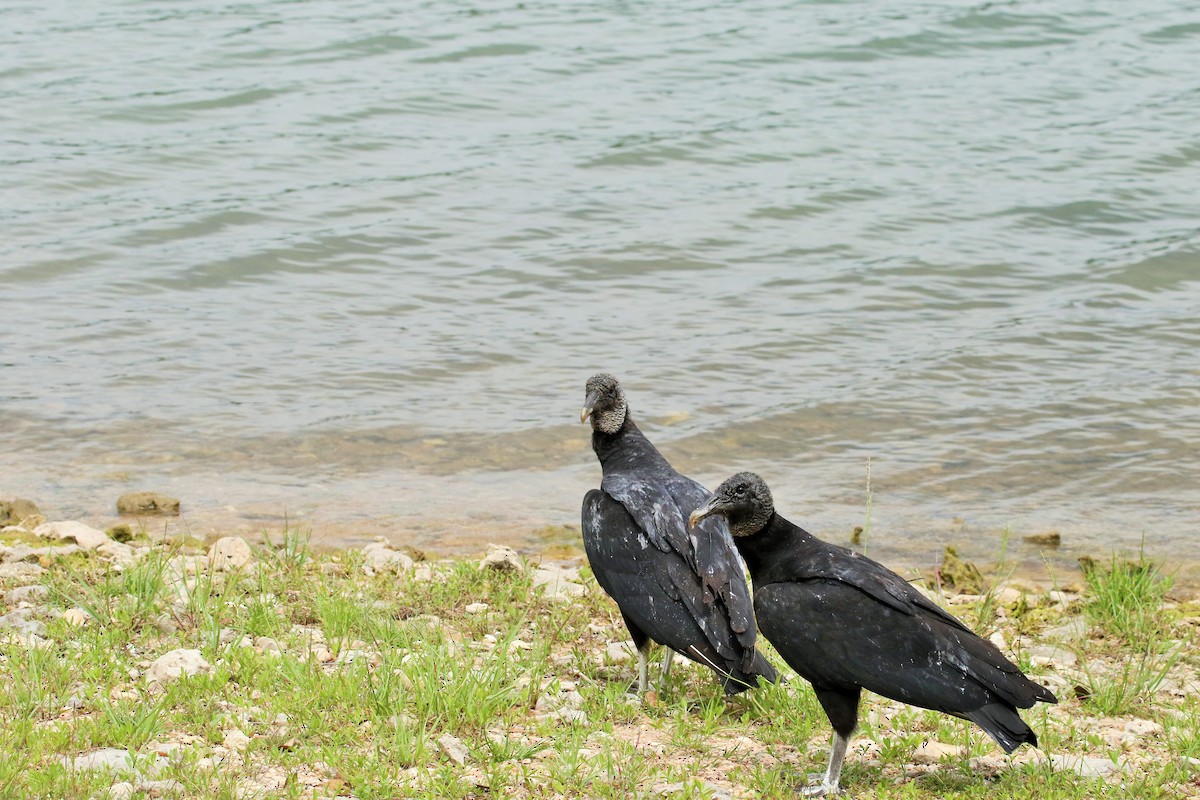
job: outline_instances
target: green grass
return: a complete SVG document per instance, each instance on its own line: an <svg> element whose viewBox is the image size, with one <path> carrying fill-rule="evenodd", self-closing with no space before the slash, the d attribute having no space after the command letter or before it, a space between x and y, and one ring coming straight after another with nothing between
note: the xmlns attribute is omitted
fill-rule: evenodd
<svg viewBox="0 0 1200 800"><path fill-rule="evenodd" d="M39 614L44 641L38 646L0 634L0 797L94 798L128 776L68 770L61 759L104 747L128 748L144 766L161 750L173 754L154 778L180 782L166 797L233 798L256 787L264 797L449 798L710 798L713 785L737 797L792 798L808 773L823 770L831 731L809 685L797 678L726 699L708 670L678 662L652 705L629 695L636 663L604 660L605 644L627 638L615 607L583 569L587 594L567 604L541 598L525 574L481 571L474 561L437 562L426 580L416 573L364 575L357 552L313 552L302 535L286 533L256 548L256 564L238 573L210 572L187 546L139 545L143 556L123 570L81 554L55 559L43 580L52 590ZM1131 758L1123 789L1034 762L1006 762L984 733L953 718L868 695L842 781L856 798L1087 798L1101 796L1176 797L1200 793L1180 758L1200 756L1200 695L1171 692L1195 677L1195 632L1164 608L1164 582L1155 570L1114 561L1112 568L1091 572L1082 605L1097 634L1079 645L1080 668L1069 675L1034 669L1054 685L1063 703L1024 712L1048 752ZM1000 630L1017 651L1036 643L1039 630L1063 623L1061 612L1033 597L1006 609L990 594L979 605L951 607L969 623ZM212 671L152 689L142 674L156 657L176 648L199 648ZM1130 745L1114 735L1109 715L1157 721L1163 732ZM913 751L927 739L959 746L964 754L929 768L912 764ZM437 740L447 734L460 740L470 754L465 766L451 761ZM250 739L243 751L229 751L223 743L235 728ZM57 614L82 607L92 618L76 627ZM474 601L488 604L485 614L465 613Z"/></svg>

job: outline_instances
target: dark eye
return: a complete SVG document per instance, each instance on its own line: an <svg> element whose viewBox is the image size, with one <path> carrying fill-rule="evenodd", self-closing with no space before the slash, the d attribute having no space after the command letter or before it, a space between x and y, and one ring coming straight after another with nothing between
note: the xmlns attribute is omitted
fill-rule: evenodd
<svg viewBox="0 0 1200 800"><path fill-rule="evenodd" d="M738 485L735 489L735 494L740 497L745 495L747 491L748 486L744 485Z"/></svg>

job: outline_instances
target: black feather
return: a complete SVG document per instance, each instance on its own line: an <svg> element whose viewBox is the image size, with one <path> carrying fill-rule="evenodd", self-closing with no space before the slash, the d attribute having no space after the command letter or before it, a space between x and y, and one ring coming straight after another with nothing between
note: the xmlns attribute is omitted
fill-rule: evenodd
<svg viewBox="0 0 1200 800"><path fill-rule="evenodd" d="M743 567L724 522L713 519L689 531L686 517L709 495L700 484L676 472L627 415L616 433L593 432L593 445L603 469L601 488L586 493L582 510L583 540L590 565L601 587L616 601L636 642L641 634L715 670L727 692L734 693L755 686L760 678L775 682L775 670L755 648L756 634L752 603Z"/></svg>

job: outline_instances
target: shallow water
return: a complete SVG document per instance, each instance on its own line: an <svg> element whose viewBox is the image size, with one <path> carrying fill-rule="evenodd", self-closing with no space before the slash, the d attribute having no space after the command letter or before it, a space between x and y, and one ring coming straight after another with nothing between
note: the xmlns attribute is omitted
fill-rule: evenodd
<svg viewBox="0 0 1200 800"><path fill-rule="evenodd" d="M573 537L534 530L576 521L580 496L599 476L577 415L586 376L603 368L622 376L638 419L671 458L710 484L745 466L762 471L788 515L835 540L866 520L868 458L872 552L932 560L946 542L982 556L999 552L1002 536L1061 530L1071 554L1122 547L1200 561L1200 81L1200 16L1175 2L869 3L626 3L183 3L9 4L0 9L0 414L0 494L30 496L54 516L106 516L119 492L147 487L181 496L189 524L276 526L285 514L333 543L375 532L435 549L469 550L499 538L533 549Z"/></svg>

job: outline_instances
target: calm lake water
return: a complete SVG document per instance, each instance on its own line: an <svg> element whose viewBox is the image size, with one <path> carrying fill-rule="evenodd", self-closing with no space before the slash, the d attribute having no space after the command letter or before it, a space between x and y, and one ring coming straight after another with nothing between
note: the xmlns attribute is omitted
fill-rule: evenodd
<svg viewBox="0 0 1200 800"><path fill-rule="evenodd" d="M756 2L554 3L534 2L49 2L0 5L0 496L29 496L53 517L105 518L122 491L156 489L183 498L187 526L276 527L284 516L333 544L377 533L439 551L474 551L491 539L534 549L575 541L573 533L539 528L576 522L581 496L600 476L578 413L587 376L604 369L624 379L635 415L668 456L710 486L741 467L761 471L791 518L838 542L868 516L871 553L931 563L945 543L984 557L1026 534L1060 530L1068 545L1059 558L1140 546L1176 561L1200 557L1200 6L1175 2Z"/></svg>

